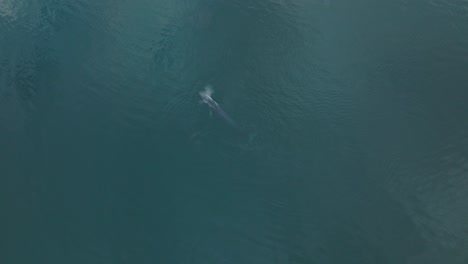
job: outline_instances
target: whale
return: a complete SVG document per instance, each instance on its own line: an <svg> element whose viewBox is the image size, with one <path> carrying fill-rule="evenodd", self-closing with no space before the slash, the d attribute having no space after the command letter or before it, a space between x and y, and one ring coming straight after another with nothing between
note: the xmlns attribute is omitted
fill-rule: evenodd
<svg viewBox="0 0 468 264"><path fill-rule="evenodd" d="M210 113L214 112L217 114L225 121L230 125L237 128L237 124L236 123L219 105L216 101L212 98L213 90L210 86L207 86L203 91L199 92L199 94L201 98L201 103L205 103L210 109Z"/></svg>

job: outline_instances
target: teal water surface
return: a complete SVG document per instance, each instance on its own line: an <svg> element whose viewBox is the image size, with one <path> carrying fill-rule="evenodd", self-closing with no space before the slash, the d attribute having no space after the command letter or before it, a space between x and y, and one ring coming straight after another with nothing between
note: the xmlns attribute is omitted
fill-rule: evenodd
<svg viewBox="0 0 468 264"><path fill-rule="evenodd" d="M251 264L291 263L420 264L468 264L468 1L464 0L358 0L354 1L336 0L100 0L0 0L0 264L162 263ZM228 122L200 102L199 92L209 85L213 86L213 98L234 122Z"/></svg>

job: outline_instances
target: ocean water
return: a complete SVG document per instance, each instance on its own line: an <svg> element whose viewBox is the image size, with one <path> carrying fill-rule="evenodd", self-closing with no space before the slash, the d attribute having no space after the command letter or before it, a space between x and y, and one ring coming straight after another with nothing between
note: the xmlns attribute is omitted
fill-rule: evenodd
<svg viewBox="0 0 468 264"><path fill-rule="evenodd" d="M468 264L468 2L464 0L352 0L100 0L0 0L0 264L162 263L311 264L319 263L342 264ZM200 102L199 92L211 85L212 97L234 122L229 122Z"/></svg>

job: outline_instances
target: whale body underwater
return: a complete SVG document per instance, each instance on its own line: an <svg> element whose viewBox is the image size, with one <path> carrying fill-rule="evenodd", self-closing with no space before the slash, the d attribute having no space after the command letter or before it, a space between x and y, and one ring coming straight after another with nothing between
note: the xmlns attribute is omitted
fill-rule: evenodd
<svg viewBox="0 0 468 264"><path fill-rule="evenodd" d="M221 117L230 125L236 128L238 127L235 121L225 112L211 96L213 94L213 90L209 87L206 87L204 91L199 92L199 94L202 99L201 103L206 103L210 108L211 110L215 112Z"/></svg>

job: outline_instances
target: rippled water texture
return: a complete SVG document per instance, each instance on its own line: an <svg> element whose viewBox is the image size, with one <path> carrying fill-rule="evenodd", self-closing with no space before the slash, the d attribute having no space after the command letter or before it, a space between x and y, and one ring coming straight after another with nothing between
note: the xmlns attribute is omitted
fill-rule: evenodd
<svg viewBox="0 0 468 264"><path fill-rule="evenodd" d="M46 263L184 263L252 263L461 264L468 264L468 4L467 0L352 0L112 0L0 0L0 264ZM233 121L227 121L200 103L199 93L207 84L214 88L213 98Z"/></svg>

